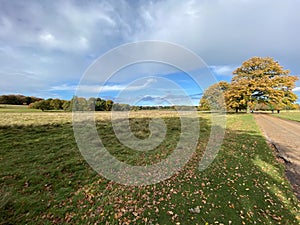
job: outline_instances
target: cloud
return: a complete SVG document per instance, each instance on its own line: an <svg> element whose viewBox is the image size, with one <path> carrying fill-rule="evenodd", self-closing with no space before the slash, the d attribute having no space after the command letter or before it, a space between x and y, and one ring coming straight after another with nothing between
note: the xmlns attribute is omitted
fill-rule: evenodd
<svg viewBox="0 0 300 225"><path fill-rule="evenodd" d="M9 92L34 93L54 95L55 91L59 92L75 90L74 83L78 83L85 70L95 59L114 47L128 42L144 40L160 40L177 43L190 49L200 56L217 75L230 77L234 65L240 65L244 61L253 56L272 56L277 60L287 69L291 69L293 74L300 74L298 59L300 58L300 45L298 44L300 17L298 10L300 2L292 0L283 1L279 0L250 1L230 0L225 1L213 0L196 1L192 0L185 1L175 0L151 1L142 0L138 1L78 1L74 0L58 1L29 1L0 1L0 94ZM163 74L168 68L157 66L143 66L127 70L126 75L112 77L111 85L106 86L104 90L120 90L129 82L146 75ZM85 88L95 91L100 87L96 85ZM29 77L28 71L32 72Z"/></svg>
<svg viewBox="0 0 300 225"><path fill-rule="evenodd" d="M155 96L145 96L141 98L140 101L153 102L157 101L157 100L161 101L162 99L162 97L158 96L153 97Z"/></svg>
<svg viewBox="0 0 300 225"><path fill-rule="evenodd" d="M300 87L296 87L292 90L295 92L300 92Z"/></svg>
<svg viewBox="0 0 300 225"><path fill-rule="evenodd" d="M296 61L293 57L299 54L300 46L296 44L300 31L297 27L297 23L300 22L300 16L298 16L296 8L300 3L291 0L285 1L242 1L238 0L220 1L178 1L168 0L152 2L143 7L145 15L151 15L151 17L145 16L145 23L146 28L139 31L137 35L138 39L153 39L171 41L182 44L197 52L208 64L217 65L226 65L239 63L252 56L259 55L270 55L280 59L286 58ZM288 56L279 50L281 47L289 52Z"/></svg>
<svg viewBox="0 0 300 225"><path fill-rule="evenodd" d="M55 38L52 34L48 33L43 33L45 34L41 34L40 37L41 41L46 42L44 43L48 43L52 45L56 42L56 40Z"/></svg>
<svg viewBox="0 0 300 225"><path fill-rule="evenodd" d="M137 105L197 105L198 103L198 101L193 101L195 96L196 95L190 96L192 95L173 94L166 94L168 95L163 95L159 96L155 95L148 95L142 96L137 99L139 100L134 103ZM198 97L197 100L199 100Z"/></svg>
<svg viewBox="0 0 300 225"><path fill-rule="evenodd" d="M76 90L82 93L86 93L95 94L99 93L100 90L102 90L102 92L113 91L120 91L126 88L126 86L122 85L104 85L106 86L98 85L79 85L81 86L74 85L62 84L64 85L55 86L51 87L50 91L71 91L75 92Z"/></svg>
<svg viewBox="0 0 300 225"><path fill-rule="evenodd" d="M81 4L79 4L74 1L46 2L29 1L25 2L15 2L13 3L1 1L1 13L0 22L1 30L0 37L6 40L8 43L17 47L22 46L26 46L36 48L51 48L51 50L58 50L64 52L79 53L90 50L89 47L93 47L96 51L101 47L111 42L108 37L120 29L116 24L118 23L113 16L115 12L106 1Z"/></svg>
<svg viewBox="0 0 300 225"><path fill-rule="evenodd" d="M232 72L238 67L235 67L226 65L224 66L209 66L209 67L215 74L225 76L232 76Z"/></svg>
<svg viewBox="0 0 300 225"><path fill-rule="evenodd" d="M115 92L126 91L133 91L142 90L146 88L151 84L156 82L156 80L152 78L151 78L145 81L145 83L131 84L127 85L113 84L91 85L71 85L65 84L51 87L49 91L71 91L75 92L76 91L84 95L85 94L98 94L99 92L103 93L117 91Z"/></svg>

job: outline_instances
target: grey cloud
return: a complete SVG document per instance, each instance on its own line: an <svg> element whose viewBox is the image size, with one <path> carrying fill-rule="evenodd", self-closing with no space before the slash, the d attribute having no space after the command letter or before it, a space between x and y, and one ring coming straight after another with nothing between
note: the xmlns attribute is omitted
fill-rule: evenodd
<svg viewBox="0 0 300 225"><path fill-rule="evenodd" d="M296 56L299 56L300 47L297 43L300 32L298 25L300 22L300 16L297 11L300 6L300 3L292 0L282 1L277 0L273 1L242 1L238 0L220 1L188 1L190 2L169 0L167 1L159 1L149 6L147 13L151 15L151 22L149 29L145 29L137 35L141 38L150 38L177 42L186 46L197 52L201 56L210 64L215 65L239 64L244 60L252 56L259 55L270 55L285 63L296 61Z"/></svg>
<svg viewBox="0 0 300 225"><path fill-rule="evenodd" d="M163 99L160 97L146 96L142 98L141 97L140 101L151 101L149 102L157 101L157 100L161 101Z"/></svg>
<svg viewBox="0 0 300 225"><path fill-rule="evenodd" d="M58 86L68 82L77 83L89 64L99 56L114 47L127 42L143 40L163 40L178 43L191 49L199 55L219 73L228 74L228 69L235 65L239 65L245 60L253 56L272 56L288 69L291 69L293 74L300 74L299 64L300 52L300 47L298 43L300 18L298 11L300 5L300 1L288 0L284 1L278 0L248 1L233 0L221 1L216 0L190 1L171 0L157 1L20 1L0 1L0 72L5 81L0 85L1 91L8 90L13 91L49 89L54 86ZM32 77L25 79L26 71L33 71ZM14 84L17 79L18 85Z"/></svg>

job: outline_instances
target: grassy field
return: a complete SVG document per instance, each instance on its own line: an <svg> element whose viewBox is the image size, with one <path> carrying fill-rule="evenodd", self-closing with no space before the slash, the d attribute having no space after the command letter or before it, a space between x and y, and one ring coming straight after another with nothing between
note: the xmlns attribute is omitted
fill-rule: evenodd
<svg viewBox="0 0 300 225"><path fill-rule="evenodd" d="M80 154L73 136L70 113L18 113L2 112L0 120L0 178L0 224L60 224L64 223L79 224L266 224L300 224L299 203L292 193L290 185L284 177L284 168L277 160L262 136L252 116L248 114L227 115L227 129L223 146L213 164L203 172L198 171L198 164L207 143L210 130L209 114L200 114L201 131L197 151L183 170L164 182L149 186L137 187L120 185L103 178L91 169ZM148 152L133 152L120 144L108 119L110 114L105 112L96 114L98 131L105 145L114 156L123 161L133 164L146 164L167 156L176 146L180 133L180 124L176 114L169 112L151 112L151 116L164 118L167 125L167 138L156 150ZM146 112L137 112L131 115L130 123L134 132L142 137L148 135L147 126L149 122Z"/></svg>
<svg viewBox="0 0 300 225"><path fill-rule="evenodd" d="M30 109L29 110L28 105L10 105L0 104L0 113L7 112L18 112L16 113L25 112L40 112L40 110L34 109Z"/></svg>
<svg viewBox="0 0 300 225"><path fill-rule="evenodd" d="M291 111L281 112L278 114L272 114L272 115L282 118L296 121L300 122L300 111L296 110L298 111Z"/></svg>

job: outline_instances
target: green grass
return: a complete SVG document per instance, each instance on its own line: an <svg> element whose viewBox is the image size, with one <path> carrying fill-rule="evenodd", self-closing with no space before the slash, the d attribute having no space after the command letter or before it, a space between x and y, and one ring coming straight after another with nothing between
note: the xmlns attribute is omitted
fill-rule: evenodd
<svg viewBox="0 0 300 225"><path fill-rule="evenodd" d="M199 161L207 143L210 130L209 116L205 115L200 116L201 130L197 150L193 157L183 170L166 181L153 185L141 187L126 186L114 183L102 177L92 170L80 154L75 142L69 114L62 114L67 118L56 120L50 116L55 114L35 113L26 115L27 120L21 120L24 115L13 115L7 120L0 120L0 175L0 224L60 224L64 223L83 224L209 224L299 224L300 219L298 214L299 210L298 200L294 197L289 184L284 177L284 168L277 160L262 136L252 116L248 114L228 115L226 136L222 147L217 157L207 170L201 172L197 170ZM121 145L114 135L111 123L104 119L97 122L97 127L105 145L114 156L121 160L131 164L141 165L158 161L157 157L163 158L170 154L176 145L180 132L180 124L178 118L166 115L162 115L168 127L167 138L155 151L145 152L133 152ZM142 138L146 138L149 133L147 126L149 120L143 116L131 118L132 130ZM189 209L199 207L201 213L192 213ZM32 123L34 116L38 122Z"/></svg>
<svg viewBox="0 0 300 225"><path fill-rule="evenodd" d="M282 118L296 121L300 122L300 111L296 110L298 111L293 111L281 112L278 114L272 114L272 115Z"/></svg>
<svg viewBox="0 0 300 225"><path fill-rule="evenodd" d="M0 113L10 112L8 113L14 112L18 113L31 112L40 112L40 110L34 109L30 109L29 110L28 105L14 105L0 104Z"/></svg>
<svg viewBox="0 0 300 225"><path fill-rule="evenodd" d="M37 112L41 112L41 110L39 109L33 109L28 107L30 106L26 105L16 105L4 104L0 104L0 113L28 113ZM45 112L53 113L57 113L64 112L63 110L45 110Z"/></svg>

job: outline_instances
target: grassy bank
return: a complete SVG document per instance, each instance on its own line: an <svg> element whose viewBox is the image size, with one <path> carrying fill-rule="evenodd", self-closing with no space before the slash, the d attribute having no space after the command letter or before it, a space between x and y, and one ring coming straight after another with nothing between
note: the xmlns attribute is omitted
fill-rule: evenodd
<svg viewBox="0 0 300 225"><path fill-rule="evenodd" d="M299 205L291 190L290 186L284 177L284 168L276 160L259 131L251 114L228 115L226 136L222 148L217 157L207 170L199 172L197 168L210 134L210 123L208 115L200 116L201 130L197 150L193 157L183 170L169 179L158 184L142 187L123 186L105 179L92 170L80 154L75 142L69 113L61 114L60 120L54 119L54 114L36 113L26 115L22 114L10 115L9 120L0 119L0 171L1 175L0 224L59 224L63 223L84 224L221 224L299 224ZM133 152L121 145L115 135L111 124L105 117L106 113L99 113L97 127L105 145L114 156L123 161L133 164L146 164L168 156L176 146L180 133L180 124L177 117L165 114L156 115L164 118L168 129L165 141L154 151L146 152ZM147 127L149 120L144 112L138 112L131 120L132 130L141 138L149 136Z"/></svg>
<svg viewBox="0 0 300 225"><path fill-rule="evenodd" d="M274 116L278 116L276 117L287 119L296 121L300 122L300 111L296 110L298 111L293 111L281 112L278 114L271 114Z"/></svg>

